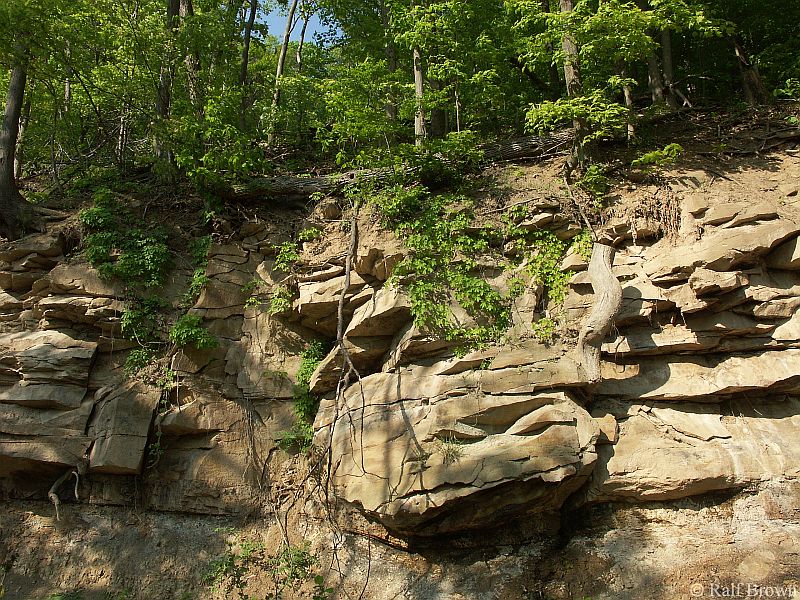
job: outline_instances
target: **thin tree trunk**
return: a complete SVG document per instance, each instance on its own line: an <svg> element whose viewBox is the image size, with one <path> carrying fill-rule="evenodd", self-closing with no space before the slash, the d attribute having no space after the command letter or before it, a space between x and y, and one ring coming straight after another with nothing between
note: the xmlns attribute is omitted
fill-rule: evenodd
<svg viewBox="0 0 800 600"><path fill-rule="evenodd" d="M444 109L437 107L433 107L430 111L430 137L435 138L442 138L445 136L447 127L447 116ZM437 80L429 80L429 86L432 91L437 92L441 91L443 87L442 82Z"/></svg>
<svg viewBox="0 0 800 600"><path fill-rule="evenodd" d="M582 85L579 60L579 49L575 40L568 30L564 35L562 41L562 47L564 54L564 71L568 96L573 97L582 94ZM587 126L584 120L576 119L573 124L576 132L572 155L569 158L565 167L568 176L575 168L583 163L585 159L585 150L583 140L587 133ZM560 13L571 13L574 8L573 0L560 0Z"/></svg>
<svg viewBox="0 0 800 600"><path fill-rule="evenodd" d="M662 64L664 79L664 84L666 95L666 100L671 109L677 110L678 104L674 87L674 78L673 55L671 37L671 33L669 29L665 29L660 32L662 59Z"/></svg>
<svg viewBox="0 0 800 600"><path fill-rule="evenodd" d="M593 306L580 332L577 347L581 364L587 378L587 383L592 384L599 382L601 378L600 365L600 357L601 345L612 326L622 304L622 287L611 268L613 263L614 249L610 246L594 242L588 272L595 296Z"/></svg>
<svg viewBox="0 0 800 600"><path fill-rule="evenodd" d="M298 0L292 0L290 4L282 44L279 53L275 81L275 86L271 109L270 130L268 136L268 145L273 145L275 140L276 119L280 101L281 81L284 71L286 55L287 55L290 36L294 26L294 16L298 4Z"/></svg>
<svg viewBox="0 0 800 600"><path fill-rule="evenodd" d="M73 74L73 70L71 66L71 49L68 43L65 49L65 54L67 62L66 71L66 76L64 86L64 99L63 110L60 116L64 116L69 112L72 98L72 84L71 79Z"/></svg>
<svg viewBox="0 0 800 600"><path fill-rule="evenodd" d="M258 7L258 0L251 0L249 16L244 31L243 46L239 81L241 97L241 102L239 118L240 129L244 130L246 119L246 113L249 103L247 96L248 86L248 77L249 55L250 45L253 27Z"/></svg>
<svg viewBox="0 0 800 600"><path fill-rule="evenodd" d="M7 97L0 134L0 235L10 239L15 239L22 235L26 219L29 215L29 206L20 194L16 185L14 170L14 162L19 129L20 118L23 106L27 76L27 52L18 43L17 50L18 55L12 68Z"/></svg>
<svg viewBox="0 0 800 600"><path fill-rule="evenodd" d="M203 104L202 95L200 91L199 80L200 56L196 47L193 43L192 51L188 52L184 60L187 72L187 86L190 101L198 117L202 117L203 113ZM194 17L194 10L192 0L180 0L179 9L179 13L182 23L188 19Z"/></svg>
<svg viewBox="0 0 800 600"><path fill-rule="evenodd" d="M424 95L424 84L421 53L419 47L415 46L413 49L413 71L415 86L415 98L416 102L415 121L415 142L416 146L422 146L427 136L425 124Z"/></svg>
<svg viewBox="0 0 800 600"><path fill-rule="evenodd" d="M657 56L654 51L651 51L647 57L648 75L648 86L651 93L651 97L653 104L662 104L665 102L663 82L661 76L661 70Z"/></svg>
<svg viewBox="0 0 800 600"><path fill-rule="evenodd" d="M766 90L757 68L751 61L740 40L731 36L730 41L733 46L737 59L738 68L740 72L745 100L751 106L760 104L765 102L768 97Z"/></svg>
<svg viewBox="0 0 800 600"><path fill-rule="evenodd" d="M555 50L551 42L548 41L545 46L550 58L548 69L550 92L550 96L552 100L557 100L561 95L561 81L558 67L554 61ZM550 4L549 0L540 0L540 10L544 13L550 13Z"/></svg>
<svg viewBox="0 0 800 600"><path fill-rule="evenodd" d="M31 111L31 100L32 92L34 85L31 81L28 92L25 96L25 101L19 123L18 136L16 146L16 150L14 158L14 177L17 182L22 178L24 159L24 148L25 136L30 119Z"/></svg>
<svg viewBox="0 0 800 600"><path fill-rule="evenodd" d="M161 126L170 117L173 73L172 58L172 48L168 47L165 58L160 69L158 88L156 98L156 114ZM171 46L177 24L176 19L179 13L179 0L166 0L167 4L166 23L166 28L169 41L167 45ZM160 138L163 132L157 131L154 137L154 148L156 156L170 165L172 164L172 153L165 149Z"/></svg>
<svg viewBox="0 0 800 600"><path fill-rule="evenodd" d="M457 132L461 132L461 107L458 81L456 81L454 87L454 105L455 109L456 129Z"/></svg>
<svg viewBox="0 0 800 600"><path fill-rule="evenodd" d="M397 49L394 41L388 33L390 28L389 11L384 1L380 6L382 26L386 36L386 41L384 51L387 63L387 68L393 75L397 70L398 66ZM392 122L397 121L398 112L398 108L394 98L390 98L386 103L384 108L387 119Z"/></svg>
<svg viewBox="0 0 800 600"><path fill-rule="evenodd" d="M303 60L303 53L305 37L309 20L311 15L304 15L303 20L303 24L301 30L300 37L295 57L296 61L298 75L302 72Z"/></svg>
<svg viewBox="0 0 800 600"><path fill-rule="evenodd" d="M303 52L306 32L310 18L313 13L308 13L304 12L305 4L301 8L303 23L297 48L295 57L298 75L302 74L303 60ZM303 134L303 126L305 115L306 102L304 101L299 104L297 115L297 140L299 144L302 140Z"/></svg>
<svg viewBox="0 0 800 600"><path fill-rule="evenodd" d="M634 116L634 104L632 87L628 84L624 84L622 88L624 99L624 104L628 110L627 125L627 138L630 142L635 136L635 128L633 120ZM624 62L620 61L617 66L618 75L623 79L627 79L627 70Z"/></svg>

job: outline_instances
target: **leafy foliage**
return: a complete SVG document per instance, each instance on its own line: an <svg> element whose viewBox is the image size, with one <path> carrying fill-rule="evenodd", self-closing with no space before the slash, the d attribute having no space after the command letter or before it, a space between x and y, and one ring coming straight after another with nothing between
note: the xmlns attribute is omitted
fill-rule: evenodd
<svg viewBox="0 0 800 600"><path fill-rule="evenodd" d="M203 577L203 583L211 586L213 591L235 592L243 600L248 600L246 589L251 569L257 568L270 574L273 581L273 590L265 595L266 600L279 600L287 589L296 591L307 582L314 583L314 600L327 600L334 591L333 588L325 588L323 576L313 573L319 561L310 551L307 543L298 546L282 544L273 554L266 554L266 546L262 543L230 539L226 541L227 549L223 554L211 560Z"/></svg>
<svg viewBox="0 0 800 600"><path fill-rule="evenodd" d="M313 433L312 425L319 405L319 399L309 391L309 385L312 376L317 367L327 353L324 344L318 340L313 340L302 350L300 365L295 377L294 396L294 410L297 420L289 431L280 432L277 441L280 447L288 451L294 449L305 452L311 448Z"/></svg>
<svg viewBox="0 0 800 600"><path fill-rule="evenodd" d="M619 103L609 100L604 90L594 90L587 94L573 97L561 98L555 101L545 101L532 107L527 113L526 122L528 130L538 134L542 134L568 126L577 121L582 123L587 131L583 141L587 142L610 137L623 129L627 122L629 115L628 109Z"/></svg>
<svg viewBox="0 0 800 600"><path fill-rule="evenodd" d="M182 347L192 344L197 350L209 349L217 347L219 342L209 331L202 327L202 317L190 314L183 314L172 327L169 332L169 339L179 346Z"/></svg>
<svg viewBox="0 0 800 600"><path fill-rule="evenodd" d="M166 242L167 236L162 230L151 228L137 222L132 216L119 202L111 190L101 187L94 194L92 207L81 211L79 219L89 233L84 239L87 259L91 265L97 268L101 277L108 279L118 278L132 285L140 284L145 287L161 286L170 264L170 255Z"/></svg>
<svg viewBox="0 0 800 600"><path fill-rule="evenodd" d="M161 296L148 296L146 297L135 297L128 302L120 320L122 334L128 338L138 341L141 346L160 339L163 325L162 311L168 304Z"/></svg>
<svg viewBox="0 0 800 600"><path fill-rule="evenodd" d="M635 167L654 165L664 166L673 163L684 150L680 144L672 143L666 146L662 149L649 152L632 161L631 165Z"/></svg>
<svg viewBox="0 0 800 600"><path fill-rule="evenodd" d="M297 249L297 245L293 242L288 241L275 247L276 252L275 265L275 269L279 271L289 272L300 257Z"/></svg>

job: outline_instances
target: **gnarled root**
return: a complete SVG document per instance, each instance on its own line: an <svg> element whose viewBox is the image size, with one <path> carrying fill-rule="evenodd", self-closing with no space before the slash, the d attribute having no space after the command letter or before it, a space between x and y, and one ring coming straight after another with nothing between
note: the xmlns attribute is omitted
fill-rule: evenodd
<svg viewBox="0 0 800 600"><path fill-rule="evenodd" d="M588 271L595 296L593 307L580 332L578 342L578 348L580 361L590 384L600 382L600 349L604 339L610 330L614 320L621 307L622 301L622 286L612 272L611 268L613 260L614 250L611 246L598 243L594 243Z"/></svg>
<svg viewBox="0 0 800 600"><path fill-rule="evenodd" d="M88 470L88 458L84 457L77 463L76 467L68 470L54 482L47 494L48 498L55 507L56 517L56 521L60 520L60 516L59 507L61 503L58 493L58 490L70 477L75 476L75 486L74 491L76 499L79 499L79 485L80 477L86 474Z"/></svg>

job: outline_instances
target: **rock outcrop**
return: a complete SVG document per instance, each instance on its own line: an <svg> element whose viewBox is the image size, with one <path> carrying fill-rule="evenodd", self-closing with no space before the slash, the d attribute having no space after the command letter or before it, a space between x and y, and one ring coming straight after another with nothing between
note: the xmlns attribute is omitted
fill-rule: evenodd
<svg viewBox="0 0 800 600"><path fill-rule="evenodd" d="M41 496L59 473L88 457L87 497L96 504L125 504L137 493L143 505L157 510L223 514L251 511L262 504L263 485L277 460L277 439L294 424L292 402L302 351L313 340L333 342L342 306L343 347L358 373L337 397L342 369L342 348L334 347L315 369L308 387L322 400L314 425L314 442L328 461L321 481L348 507L397 536L424 537L495 527L515 519L551 523L560 512L616 502L670 501L724 491L759 490L778 481L797 482L800 457L794 443L800 420L800 208L769 190L753 203L732 188L702 195L693 181L709 181L695 172L669 179L677 214L668 224L658 215L613 216L596 234L615 248L610 274L622 287L614 296L613 329L591 341L600 376L589 371L580 345L598 298L586 260L572 249L559 265L570 281L563 306L547 305L543 286L521 268L512 274L487 263L479 267L497 290L518 276L524 289L511 308L511 327L502 342L467 354L414 323L412 302L390 275L409 251L397 237L381 230L374 215L362 215L349 284L345 289L345 255L350 237L340 226L336 204L321 202L315 217L326 233L319 241L306 243L292 274L276 269L276 247L288 238L277 222L252 221L209 249L204 289L189 309L217 339L218 347L200 350L187 346L172 353L169 364L178 386L129 381L120 367L136 340L123 340L120 323L127 304L124 285L104 280L77 256L66 257L63 235L37 235L0 248L0 477L5 495ZM520 229L549 229L566 241L579 231L553 194L519 188L502 202L527 205ZM175 270L163 293L177 311L191 270ZM541 342L530 326L546 314L561 324L553 341ZM278 310L269 304L278 292L286 295ZM645 190L651 199L662 188Z"/></svg>

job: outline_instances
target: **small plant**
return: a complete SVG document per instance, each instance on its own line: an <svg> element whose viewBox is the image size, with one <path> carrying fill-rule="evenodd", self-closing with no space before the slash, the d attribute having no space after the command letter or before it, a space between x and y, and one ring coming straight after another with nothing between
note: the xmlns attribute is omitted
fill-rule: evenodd
<svg viewBox="0 0 800 600"><path fill-rule="evenodd" d="M268 314L273 316L283 314L290 311L293 297L291 290L287 287L283 285L278 285L273 288L269 303Z"/></svg>
<svg viewBox="0 0 800 600"><path fill-rule="evenodd" d="M138 223L133 217L117 200L115 194L107 188L100 188L94 194L92 207L79 212L79 219L88 232L83 241L87 259L91 265L97 268L100 276L106 279L119 278L129 284L150 287L161 285L170 264L170 255L166 242L167 236L163 230Z"/></svg>
<svg viewBox="0 0 800 600"><path fill-rule="evenodd" d="M127 339L135 340L142 346L154 341L158 341L162 335L163 319L160 312L169 305L163 298L156 296L136 297L128 302L120 320L121 332Z"/></svg>
<svg viewBox="0 0 800 600"><path fill-rule="evenodd" d="M81 590L74 590L70 591L60 592L50 594L46 600L83 600L83 596Z"/></svg>
<svg viewBox="0 0 800 600"><path fill-rule="evenodd" d="M631 162L631 166L636 167L644 167L653 165L662 166L674 163L677 158L684 150L680 144L672 143L666 146L662 149L646 153Z"/></svg>
<svg viewBox="0 0 800 600"><path fill-rule="evenodd" d="M183 347L192 344L196 349L200 350L214 348L218 346L218 341L209 331L202 327L202 317L197 315L183 314L170 330L169 337L177 346Z"/></svg>
<svg viewBox="0 0 800 600"><path fill-rule="evenodd" d="M536 322L532 324L532 331L535 338L540 342L545 344L549 344L553 342L557 325L555 320L548 316L539 318Z"/></svg>
<svg viewBox="0 0 800 600"><path fill-rule="evenodd" d="M280 271L289 272L300 257L295 243L287 241L280 245L274 247L276 251L275 265L275 269Z"/></svg>
<svg viewBox="0 0 800 600"><path fill-rule="evenodd" d="M603 167L592 163L585 171L582 177L577 181L576 185L588 193L598 202L607 194L610 187L610 182L609 178L605 176Z"/></svg>
<svg viewBox="0 0 800 600"><path fill-rule="evenodd" d="M306 453L313 447L313 429L312 425L305 421L297 420L289 430L283 430L278 432L275 440L279 448L287 452L295 452Z"/></svg>
<svg viewBox="0 0 800 600"><path fill-rule="evenodd" d="M131 377L135 375L150 364L156 358L156 353L154 350L147 348L136 348L131 350L126 359L123 370L127 377Z"/></svg>
<svg viewBox="0 0 800 600"><path fill-rule="evenodd" d="M591 258L593 243L591 234L588 230L584 229L572 240L572 247L574 250L583 260L588 262Z"/></svg>
<svg viewBox="0 0 800 600"><path fill-rule="evenodd" d="M210 282L210 278L205 273L205 267L199 267L194 270L187 292L182 296L181 305L188 308L194 304L200 296L201 293L204 286Z"/></svg>
<svg viewBox="0 0 800 600"><path fill-rule="evenodd" d="M442 460L444 465L450 465L459 462L464 453L464 442L452 436L448 436L447 438L441 439L437 439L436 444L437 449L442 455Z"/></svg>
<svg viewBox="0 0 800 600"><path fill-rule="evenodd" d="M205 267L208 261L208 253L212 240L210 234L199 238L195 238L189 245L189 250L195 265L199 267Z"/></svg>
<svg viewBox="0 0 800 600"><path fill-rule="evenodd" d="M296 382L294 388L294 410L297 420L290 430L279 432L277 439L278 446L288 452L296 449L301 452L307 452L312 447L313 431L312 425L319 405L319 399L309 391L309 385L312 375L326 354L325 348L322 342L318 340L312 340L301 353L301 362L295 377Z"/></svg>
<svg viewBox="0 0 800 600"><path fill-rule="evenodd" d="M315 241L321 238L323 231L316 227L312 227L301 230L298 234L297 238L299 242L308 242Z"/></svg>
<svg viewBox="0 0 800 600"><path fill-rule="evenodd" d="M212 586L213 591L235 591L242 600L250 598L245 591L251 568L257 566L266 571L272 576L274 589L266 594L265 599L277 600L282 598L286 589L299 590L309 579L314 583L314 600L328 600L334 589L324 587L324 579L319 575L314 575L313 570L318 561L310 551L307 543L300 546L282 545L274 555L265 556L265 546L261 543L244 541L238 542L234 540L227 540L227 550L220 556L212 559L203 577L204 584Z"/></svg>

